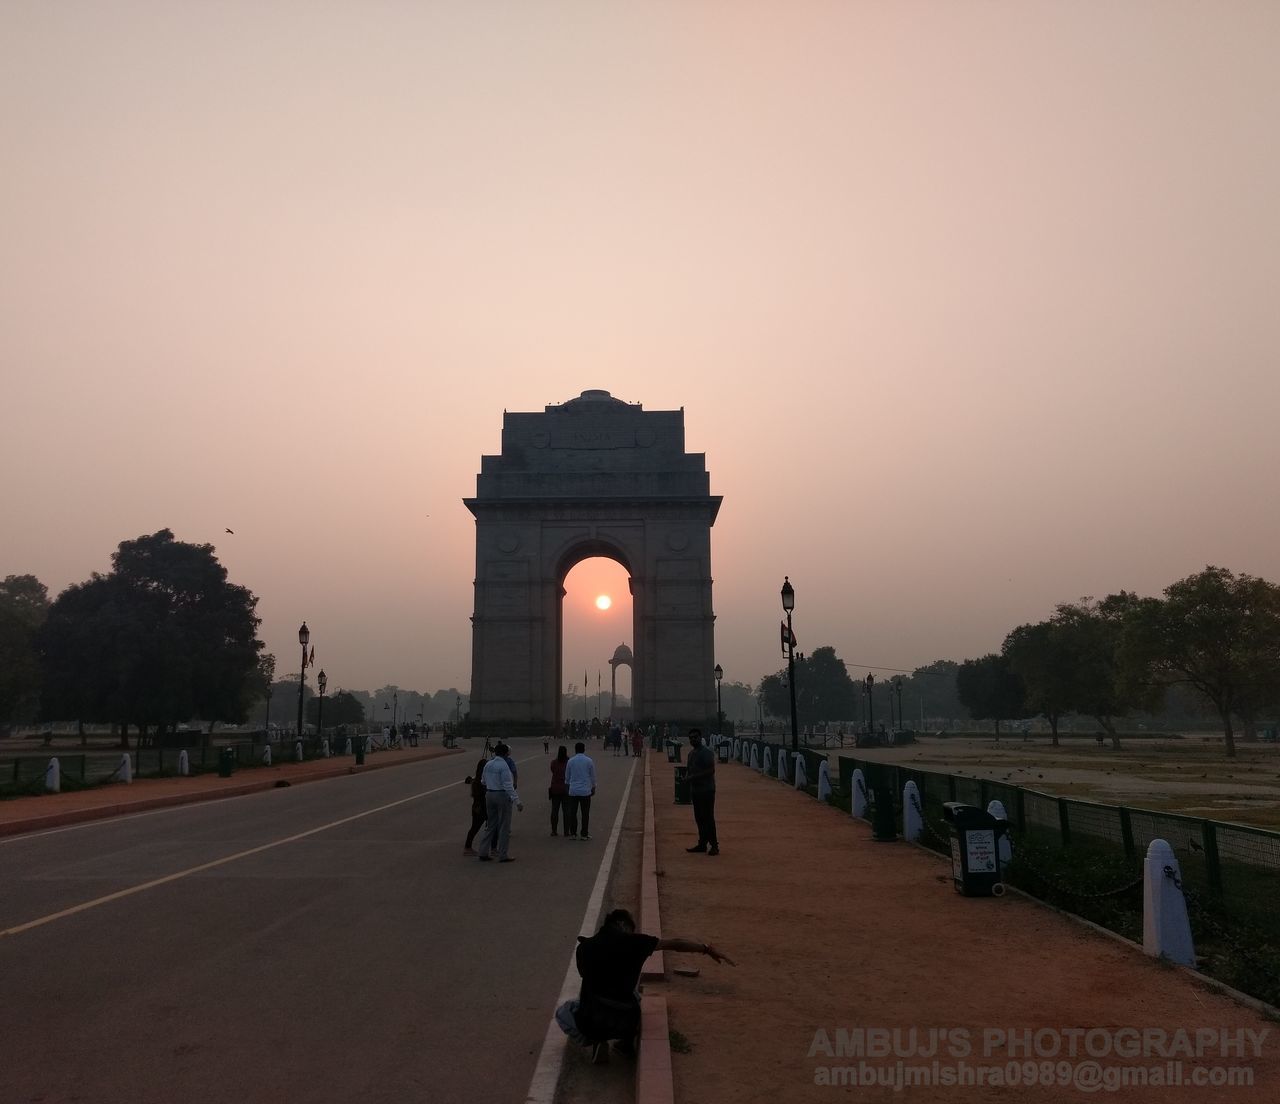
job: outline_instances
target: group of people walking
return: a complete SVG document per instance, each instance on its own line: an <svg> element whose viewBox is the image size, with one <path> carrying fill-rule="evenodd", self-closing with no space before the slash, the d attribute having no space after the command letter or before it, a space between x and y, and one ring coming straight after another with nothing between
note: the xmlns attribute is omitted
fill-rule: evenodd
<svg viewBox="0 0 1280 1104"><path fill-rule="evenodd" d="M471 790L471 825L464 844L464 855L477 855L480 861L513 862L509 852L513 810L522 812L524 807L517 789L518 772L507 743L500 742L492 748L492 757L482 756L473 775L465 779ZM551 806L550 820L551 836L589 842L591 804L597 785L595 764L585 752L585 743L577 741L572 758L563 744L559 746L556 757L551 761L548 795Z"/></svg>

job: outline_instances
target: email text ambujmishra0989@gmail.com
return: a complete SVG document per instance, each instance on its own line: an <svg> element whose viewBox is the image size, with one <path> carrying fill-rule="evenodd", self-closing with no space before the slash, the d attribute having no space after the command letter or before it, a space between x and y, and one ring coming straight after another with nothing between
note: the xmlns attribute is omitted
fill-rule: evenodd
<svg viewBox="0 0 1280 1104"><path fill-rule="evenodd" d="M1094 1028L1072 1027L1028 1029L1021 1028L857 1027L815 1030L807 1057L856 1059L850 1063L815 1066L814 1083L820 1086L906 1089L960 1086L1019 1087L1072 1087L1084 1093L1109 1092L1132 1086L1250 1087L1255 1083L1249 1059L1260 1058L1270 1028L1178 1028L1140 1027Z"/></svg>

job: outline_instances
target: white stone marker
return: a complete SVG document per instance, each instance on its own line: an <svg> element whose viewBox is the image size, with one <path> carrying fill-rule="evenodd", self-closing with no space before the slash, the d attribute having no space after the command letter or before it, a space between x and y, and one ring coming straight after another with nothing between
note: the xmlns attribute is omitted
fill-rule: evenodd
<svg viewBox="0 0 1280 1104"><path fill-rule="evenodd" d="M180 776L190 776L189 756L187 749L181 749L178 760L178 772Z"/></svg>
<svg viewBox="0 0 1280 1104"><path fill-rule="evenodd" d="M782 781L788 781L788 773L787 762L788 754L785 749L779 748L777 768L777 778Z"/></svg>
<svg viewBox="0 0 1280 1104"><path fill-rule="evenodd" d="M741 756L741 743L739 739L735 738L733 741L732 750L732 758L740 760Z"/></svg>
<svg viewBox="0 0 1280 1104"><path fill-rule="evenodd" d="M794 785L797 790L802 789L807 789L807 769L805 759L801 753L797 752L793 754L795 759L794 772Z"/></svg>
<svg viewBox="0 0 1280 1104"><path fill-rule="evenodd" d="M751 748L750 759L750 767L756 770L760 770L759 749L758 744L753 744Z"/></svg>
<svg viewBox="0 0 1280 1104"><path fill-rule="evenodd" d="M126 784L132 784L132 767L131 758L128 753L123 753L118 772L120 781Z"/></svg>
<svg viewBox="0 0 1280 1104"><path fill-rule="evenodd" d="M923 833L923 819L919 811L920 806L918 787L914 781L909 780L905 784L903 790L903 838L907 841L916 841L920 839Z"/></svg>
<svg viewBox="0 0 1280 1104"><path fill-rule="evenodd" d="M324 738L322 741L322 757L326 758L330 757L330 746L328 738Z"/></svg>
<svg viewBox="0 0 1280 1104"><path fill-rule="evenodd" d="M832 786L830 780L830 770L828 761L825 759L819 763L818 788L818 796L819 800L826 801L832 794Z"/></svg>
<svg viewBox="0 0 1280 1104"><path fill-rule="evenodd" d="M272 755L271 746L269 743L264 746L264 750L262 760L263 765L271 766L272 762Z"/></svg>
<svg viewBox="0 0 1280 1104"><path fill-rule="evenodd" d="M864 774L860 768L856 768L852 773L851 780L851 813L854 818L865 818L867 803Z"/></svg>
<svg viewBox="0 0 1280 1104"><path fill-rule="evenodd" d="M763 754L763 772L767 775L771 774L773 769L772 760L772 749L766 745Z"/></svg>
<svg viewBox="0 0 1280 1104"><path fill-rule="evenodd" d="M60 760L56 757L52 757L47 765L44 782L46 792L60 793Z"/></svg>
<svg viewBox="0 0 1280 1104"><path fill-rule="evenodd" d="M1185 897L1178 885L1165 872L1165 867L1170 868L1174 877L1181 881L1180 865L1168 841L1153 839L1148 848L1144 868L1143 948L1150 955L1164 958L1179 964L1194 967L1196 962Z"/></svg>
<svg viewBox="0 0 1280 1104"><path fill-rule="evenodd" d="M372 738L371 735L365 737L365 752L366 756L371 755L372 747Z"/></svg>
<svg viewBox="0 0 1280 1104"><path fill-rule="evenodd" d="M1005 822L1006 826L1004 833L999 839L998 846L998 854L999 862L1002 868L1010 863L1012 858L1012 840L1009 834L1007 824L1009 819L1003 803L997 799L992 799L987 808L988 814L998 820Z"/></svg>
<svg viewBox="0 0 1280 1104"><path fill-rule="evenodd" d="M295 741L294 758L296 762L303 762L303 750L301 741Z"/></svg>

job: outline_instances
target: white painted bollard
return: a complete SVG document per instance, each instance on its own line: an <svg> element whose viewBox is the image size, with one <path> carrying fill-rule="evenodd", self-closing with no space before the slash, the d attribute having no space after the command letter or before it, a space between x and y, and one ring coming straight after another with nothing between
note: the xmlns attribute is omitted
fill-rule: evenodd
<svg viewBox="0 0 1280 1104"><path fill-rule="evenodd" d="M740 761L741 757L741 741L736 738L733 740L732 753L732 758Z"/></svg>
<svg viewBox="0 0 1280 1104"><path fill-rule="evenodd" d="M851 813L854 818L864 818L866 813L867 798L864 773L859 767L852 772L851 783Z"/></svg>
<svg viewBox="0 0 1280 1104"><path fill-rule="evenodd" d="M798 790L803 789L807 789L808 782L807 777L807 768L805 760L801 753L797 752L793 754L795 759L794 768L794 787Z"/></svg>
<svg viewBox="0 0 1280 1104"><path fill-rule="evenodd" d="M46 792L56 793L60 793L60 760L55 757L50 759L46 769L44 784Z"/></svg>
<svg viewBox="0 0 1280 1104"><path fill-rule="evenodd" d="M297 762L303 762L303 749L301 741L295 741L294 760Z"/></svg>
<svg viewBox="0 0 1280 1104"><path fill-rule="evenodd" d="M322 741L322 757L326 758L330 757L330 746L328 738L324 738Z"/></svg>
<svg viewBox="0 0 1280 1104"><path fill-rule="evenodd" d="M751 747L749 766L753 769L760 770L759 747L757 744L753 744Z"/></svg>
<svg viewBox="0 0 1280 1104"><path fill-rule="evenodd" d="M1161 839L1153 839L1148 848L1144 868L1143 948L1150 955L1191 967L1195 967L1195 955L1185 897L1180 887L1181 873L1178 861L1169 843Z"/></svg>
<svg viewBox="0 0 1280 1104"><path fill-rule="evenodd" d="M916 782L908 780L905 784L903 790L903 839L909 842L919 840L923 833L923 819L919 811L922 807Z"/></svg>
<svg viewBox="0 0 1280 1104"><path fill-rule="evenodd" d="M829 763L824 759L819 763L818 784L818 799L822 801L828 800L832 793L832 786L830 780L830 772Z"/></svg>
<svg viewBox="0 0 1280 1104"><path fill-rule="evenodd" d="M262 760L263 765L270 766L272 763L272 753L271 746L269 743L264 746L264 750Z"/></svg>
<svg viewBox="0 0 1280 1104"><path fill-rule="evenodd" d="M772 758L772 749L766 746L763 755L763 772L767 775L771 774L773 769Z"/></svg>
<svg viewBox="0 0 1280 1104"><path fill-rule="evenodd" d="M132 780L132 767L131 758L128 753L124 753L118 768L118 774L120 781L126 784L131 784Z"/></svg>
<svg viewBox="0 0 1280 1104"><path fill-rule="evenodd" d="M178 774L181 776L190 776L189 756L187 749L181 749L178 760Z"/></svg>
<svg viewBox="0 0 1280 1104"><path fill-rule="evenodd" d="M777 778L781 781L788 781L788 754L784 749L779 748L777 767Z"/></svg>
<svg viewBox="0 0 1280 1104"><path fill-rule="evenodd" d="M999 861L1002 868L1008 865L1012 858L1012 840L1007 827L1008 816L1002 802L994 798L988 805L987 810L988 814L999 821L1005 822L1006 826L1004 833L1000 837L997 845Z"/></svg>
<svg viewBox="0 0 1280 1104"><path fill-rule="evenodd" d="M372 736L365 736L365 746L364 748L366 757L370 755L372 750Z"/></svg>

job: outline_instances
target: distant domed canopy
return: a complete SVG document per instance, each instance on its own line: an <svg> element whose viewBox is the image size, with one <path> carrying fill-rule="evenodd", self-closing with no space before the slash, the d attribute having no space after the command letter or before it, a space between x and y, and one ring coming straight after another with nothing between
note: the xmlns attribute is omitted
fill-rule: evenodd
<svg viewBox="0 0 1280 1104"><path fill-rule="evenodd" d="M582 391L579 397L570 400L564 405L571 405L579 403L611 403L621 405L628 405L622 400L613 397L609 391L601 389L590 389Z"/></svg>
<svg viewBox="0 0 1280 1104"><path fill-rule="evenodd" d="M634 660L633 654L630 648L624 644L620 644L615 651L610 663L614 665L625 663L632 664Z"/></svg>

